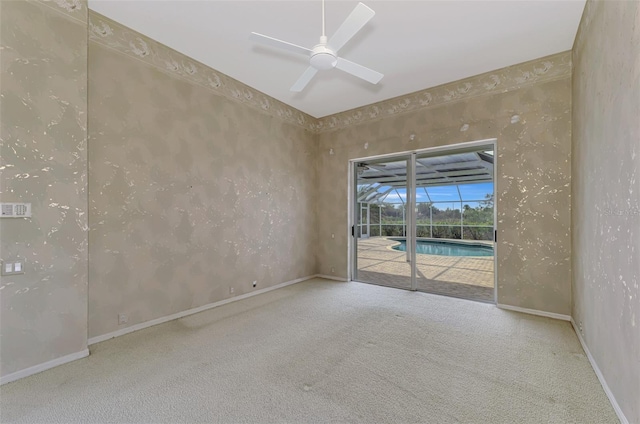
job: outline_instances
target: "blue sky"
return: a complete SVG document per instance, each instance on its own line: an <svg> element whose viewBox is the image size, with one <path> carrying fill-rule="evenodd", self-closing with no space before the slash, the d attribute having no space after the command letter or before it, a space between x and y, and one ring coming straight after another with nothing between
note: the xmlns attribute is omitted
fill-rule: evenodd
<svg viewBox="0 0 640 424"><path fill-rule="evenodd" d="M480 183L476 184L460 185L459 188L463 199L463 203L468 204L472 207L478 206L478 202L470 202L470 200L483 200L487 194L493 193L493 183ZM436 202L443 201L451 201L457 203L457 208L459 208L459 196L455 185L450 186L428 187L427 190L432 201ZM398 194L394 191L390 192L386 198L384 203L401 203L406 200L406 189L397 189ZM418 203L423 202L428 202L429 200L423 188L418 188L416 199ZM383 186L378 189L379 192L385 192L388 188ZM445 208L449 205L443 204L440 206Z"/></svg>

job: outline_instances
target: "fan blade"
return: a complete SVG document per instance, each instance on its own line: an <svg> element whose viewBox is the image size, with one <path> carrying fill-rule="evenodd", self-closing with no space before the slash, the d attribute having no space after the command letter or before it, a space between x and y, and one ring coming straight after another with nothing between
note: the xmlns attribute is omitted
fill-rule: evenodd
<svg viewBox="0 0 640 424"><path fill-rule="evenodd" d="M342 58L338 58L337 61L336 68L355 76L371 83L376 84L382 79L384 75L378 72Z"/></svg>
<svg viewBox="0 0 640 424"><path fill-rule="evenodd" d="M286 50L296 53L305 55L309 56L312 51L309 49L287 42L267 36L258 33L252 32L250 36L250 39L257 42L274 47L280 48Z"/></svg>
<svg viewBox="0 0 640 424"><path fill-rule="evenodd" d="M306 86L317 72L317 69L312 67L308 67L291 88L290 91L297 92L301 92Z"/></svg>
<svg viewBox="0 0 640 424"><path fill-rule="evenodd" d="M358 3L356 7L338 29L327 43L329 47L337 53L375 14L374 11L362 3Z"/></svg>

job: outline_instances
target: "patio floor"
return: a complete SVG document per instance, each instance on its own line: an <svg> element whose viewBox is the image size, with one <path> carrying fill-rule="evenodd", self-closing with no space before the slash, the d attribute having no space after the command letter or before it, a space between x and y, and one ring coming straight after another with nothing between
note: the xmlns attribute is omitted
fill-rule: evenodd
<svg viewBox="0 0 640 424"><path fill-rule="evenodd" d="M463 257L417 254L417 290L487 302L494 302L494 257ZM411 287L411 271L410 264L406 262L406 253L392 249L399 242L382 237L375 237L367 239L358 239L358 265L357 280L377 284L408 289Z"/></svg>

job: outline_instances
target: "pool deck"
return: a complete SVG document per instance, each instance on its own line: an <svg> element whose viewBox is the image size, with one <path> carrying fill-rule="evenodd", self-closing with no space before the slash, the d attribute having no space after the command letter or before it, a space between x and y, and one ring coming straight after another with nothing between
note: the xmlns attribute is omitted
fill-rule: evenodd
<svg viewBox="0 0 640 424"><path fill-rule="evenodd" d="M447 256L417 254L417 288L421 291L489 302L494 302L494 256L481 257ZM406 253L391 248L400 242L384 237L373 237L358 240L358 280L371 283L402 288L410 288L411 269L406 260Z"/></svg>

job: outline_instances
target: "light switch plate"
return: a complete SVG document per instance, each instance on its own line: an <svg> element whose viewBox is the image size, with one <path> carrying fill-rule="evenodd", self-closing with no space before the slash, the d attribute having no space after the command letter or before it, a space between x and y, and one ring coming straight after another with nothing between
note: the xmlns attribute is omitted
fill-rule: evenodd
<svg viewBox="0 0 640 424"><path fill-rule="evenodd" d="M19 275L25 273L25 259L16 259L10 260L2 261L1 266L1 276Z"/></svg>

